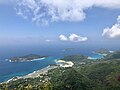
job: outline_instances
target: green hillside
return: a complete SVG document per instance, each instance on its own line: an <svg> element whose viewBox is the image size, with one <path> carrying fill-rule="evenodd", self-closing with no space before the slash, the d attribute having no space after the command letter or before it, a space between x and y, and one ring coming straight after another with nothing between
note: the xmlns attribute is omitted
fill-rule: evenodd
<svg viewBox="0 0 120 90"><path fill-rule="evenodd" d="M75 65L71 68L63 68L59 67L55 69L48 71L48 73L37 78L25 79L21 79L7 83L0 84L0 90L120 90L120 60L119 55L120 53L118 51L108 55L103 59L95 61L88 60L86 56L81 55L67 56L64 59L67 61L71 61L75 63ZM84 60L85 64L81 64Z"/></svg>

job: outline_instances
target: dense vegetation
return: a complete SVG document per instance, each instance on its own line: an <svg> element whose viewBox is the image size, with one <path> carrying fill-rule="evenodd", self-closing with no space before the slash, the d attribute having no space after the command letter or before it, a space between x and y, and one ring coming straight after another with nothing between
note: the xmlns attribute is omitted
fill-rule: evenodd
<svg viewBox="0 0 120 90"><path fill-rule="evenodd" d="M17 62L30 61L34 59L36 59L45 57L47 56L42 56L33 54L29 54L29 55L17 57L10 58L9 60L12 62Z"/></svg>
<svg viewBox="0 0 120 90"><path fill-rule="evenodd" d="M108 55L103 59L95 61L88 60L86 56L82 55L76 55L68 56L64 57L64 60L68 61L72 61L76 63L72 68L65 68L59 67L53 70L51 70L46 74L48 75L42 75L41 77L28 79L22 79L15 81L7 83L4 83L0 85L0 90L120 90L120 52L117 51ZM81 62L88 62L86 63L81 65ZM109 55L109 59L107 58Z"/></svg>
<svg viewBox="0 0 120 90"><path fill-rule="evenodd" d="M103 59L106 60L119 59L120 59L120 51L116 51L113 53L111 53L104 57Z"/></svg>
<svg viewBox="0 0 120 90"><path fill-rule="evenodd" d="M101 49L95 51L95 53L104 54L109 54L110 53L108 49L101 48Z"/></svg>
<svg viewBox="0 0 120 90"><path fill-rule="evenodd" d="M87 56L83 55L69 55L71 56L66 56L62 59L66 61L67 61L80 62L85 60L86 58L87 60Z"/></svg>
<svg viewBox="0 0 120 90"><path fill-rule="evenodd" d="M36 78L21 79L7 83L4 83L0 85L0 90L52 90L47 88L51 88L52 87L48 85L51 85L48 79L49 79L47 75L43 75L43 76Z"/></svg>

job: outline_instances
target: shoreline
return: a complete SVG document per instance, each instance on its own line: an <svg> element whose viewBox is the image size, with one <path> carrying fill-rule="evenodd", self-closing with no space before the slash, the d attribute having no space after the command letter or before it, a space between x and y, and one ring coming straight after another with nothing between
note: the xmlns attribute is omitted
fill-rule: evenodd
<svg viewBox="0 0 120 90"><path fill-rule="evenodd" d="M1 82L0 84L7 83L21 79L34 78L36 78L47 73L48 71L54 69L58 67L58 65L51 66L50 65L46 66L46 67L39 70L36 70L31 73L27 74L23 76L15 76L11 78L6 81Z"/></svg>
<svg viewBox="0 0 120 90"><path fill-rule="evenodd" d="M65 61L60 59L56 61L56 64L59 66L64 68L69 67L73 67L74 63L71 61Z"/></svg>
<svg viewBox="0 0 120 90"><path fill-rule="evenodd" d="M29 73L25 75L21 76L15 76L11 78L6 81L1 82L0 84L5 83L7 83L21 79L34 78L41 77L39 76L47 74L48 71L59 67L65 67L63 68L67 67L71 67L75 64L73 62L69 61L67 62L63 60L57 59L54 60L56 64L54 65L49 65L41 69L33 71L32 73Z"/></svg>
<svg viewBox="0 0 120 90"><path fill-rule="evenodd" d="M56 63L52 65L50 64L47 66L43 68L33 71L30 73L24 75L18 76L17 75L12 77L7 80L0 82L0 84L5 83L9 83L7 82L13 81L17 79L18 81L18 79L22 79L23 78L24 79L28 77L33 78L40 76L40 74L44 74L48 72L48 70L50 70L58 67L57 63L58 62L56 61L60 59L55 59L54 62ZM40 59L35 59L37 60L32 60L35 61L39 61ZM41 59L42 60L46 58L46 57L42 58ZM39 74L39 75L38 76L38 74Z"/></svg>
<svg viewBox="0 0 120 90"><path fill-rule="evenodd" d="M48 65L48 66L39 70L35 71L33 71L33 72L28 74L24 76L22 76L20 77L24 79L29 78L34 78L39 77L42 73L44 75L45 74L50 70L54 69L58 67L57 65L55 66L56 65L52 66Z"/></svg>
<svg viewBox="0 0 120 90"><path fill-rule="evenodd" d="M11 62L29 62L42 60L47 58L45 57L43 57L41 58L29 60L27 60L23 61L25 60L21 61L13 61L9 59L5 59L6 61Z"/></svg>
<svg viewBox="0 0 120 90"><path fill-rule="evenodd" d="M103 54L92 51L94 52L91 53L101 55L103 56L106 56L108 54Z"/></svg>
<svg viewBox="0 0 120 90"><path fill-rule="evenodd" d="M0 83L9 82L16 79L21 79L24 78L22 79L29 78L34 78L40 76L40 74L45 74L47 71L53 69L48 67L50 66L51 67L50 65L47 66L41 69L36 70L32 72L25 75L19 76L15 76L5 81L1 82ZM61 58L57 59L54 60L56 65L55 68L60 67L58 66L63 67L71 67L75 64L73 62L69 62L68 60L68 62L60 59ZM42 60L47 58L46 57L42 57L42 58L35 59L26 61L20 61L23 62L30 62ZM104 56L103 54L92 52L92 53ZM90 58L88 59L96 60L97 58L88 57ZM9 61L9 59L6 60ZM54 70L54 67L53 68Z"/></svg>
<svg viewBox="0 0 120 90"><path fill-rule="evenodd" d="M94 58L89 56L89 57L86 59L95 60L99 58Z"/></svg>
<svg viewBox="0 0 120 90"><path fill-rule="evenodd" d="M105 56L109 54L104 54L98 53L94 51L92 51L92 53ZM113 51L109 50L109 53L114 53L116 51Z"/></svg>
<svg viewBox="0 0 120 90"><path fill-rule="evenodd" d="M95 60L104 58L107 54L96 53L95 51L92 51L92 53L98 55L102 57L100 57L96 58L98 57L88 56L88 58L86 59Z"/></svg>

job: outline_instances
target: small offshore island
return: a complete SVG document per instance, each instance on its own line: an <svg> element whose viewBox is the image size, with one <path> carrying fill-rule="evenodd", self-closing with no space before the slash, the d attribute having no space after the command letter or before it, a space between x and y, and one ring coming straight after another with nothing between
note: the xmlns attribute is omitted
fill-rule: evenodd
<svg viewBox="0 0 120 90"><path fill-rule="evenodd" d="M10 62L21 62L32 61L44 59L48 56L42 56L34 54L29 54L29 55L17 57L13 57L7 60Z"/></svg>
<svg viewBox="0 0 120 90"><path fill-rule="evenodd" d="M18 77L17 76L7 81L0 84L0 90L8 90L9 87L9 90L120 90L120 50L116 51L115 51L112 53L107 54L107 55L100 59L94 60L88 59L88 56L82 55L81 54L75 55L70 55L60 59L61 60L56 60L56 64L52 65L50 65L47 67L24 76Z"/></svg>
<svg viewBox="0 0 120 90"><path fill-rule="evenodd" d="M71 51L75 50L75 48L66 48L62 51Z"/></svg>

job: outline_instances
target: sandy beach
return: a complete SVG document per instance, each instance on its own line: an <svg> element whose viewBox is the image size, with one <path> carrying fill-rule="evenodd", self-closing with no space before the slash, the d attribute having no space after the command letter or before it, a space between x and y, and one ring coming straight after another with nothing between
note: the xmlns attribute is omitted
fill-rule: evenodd
<svg viewBox="0 0 120 90"><path fill-rule="evenodd" d="M42 74L46 74L49 70L57 68L59 66L50 66L50 65L40 70L34 71L34 72L27 75L20 77L24 79L27 78L34 78L38 77Z"/></svg>
<svg viewBox="0 0 120 90"><path fill-rule="evenodd" d="M58 67L57 65L53 66L50 66L50 65L44 68L33 72L24 76L17 76L10 79L7 81L2 83L7 83L13 81L15 81L19 79L34 78L38 77L42 74L43 76L45 74L50 70L54 69Z"/></svg>
<svg viewBox="0 0 120 90"><path fill-rule="evenodd" d="M50 65L42 69L35 71L24 76L16 76L8 80L7 83L13 81L15 81L19 79L33 78L35 78L45 74L50 70L54 69L60 66L61 67L65 67L63 68L67 67L71 67L75 64L73 62L69 61L65 62L67 61L61 60L56 60L56 65L51 65L53 66Z"/></svg>

